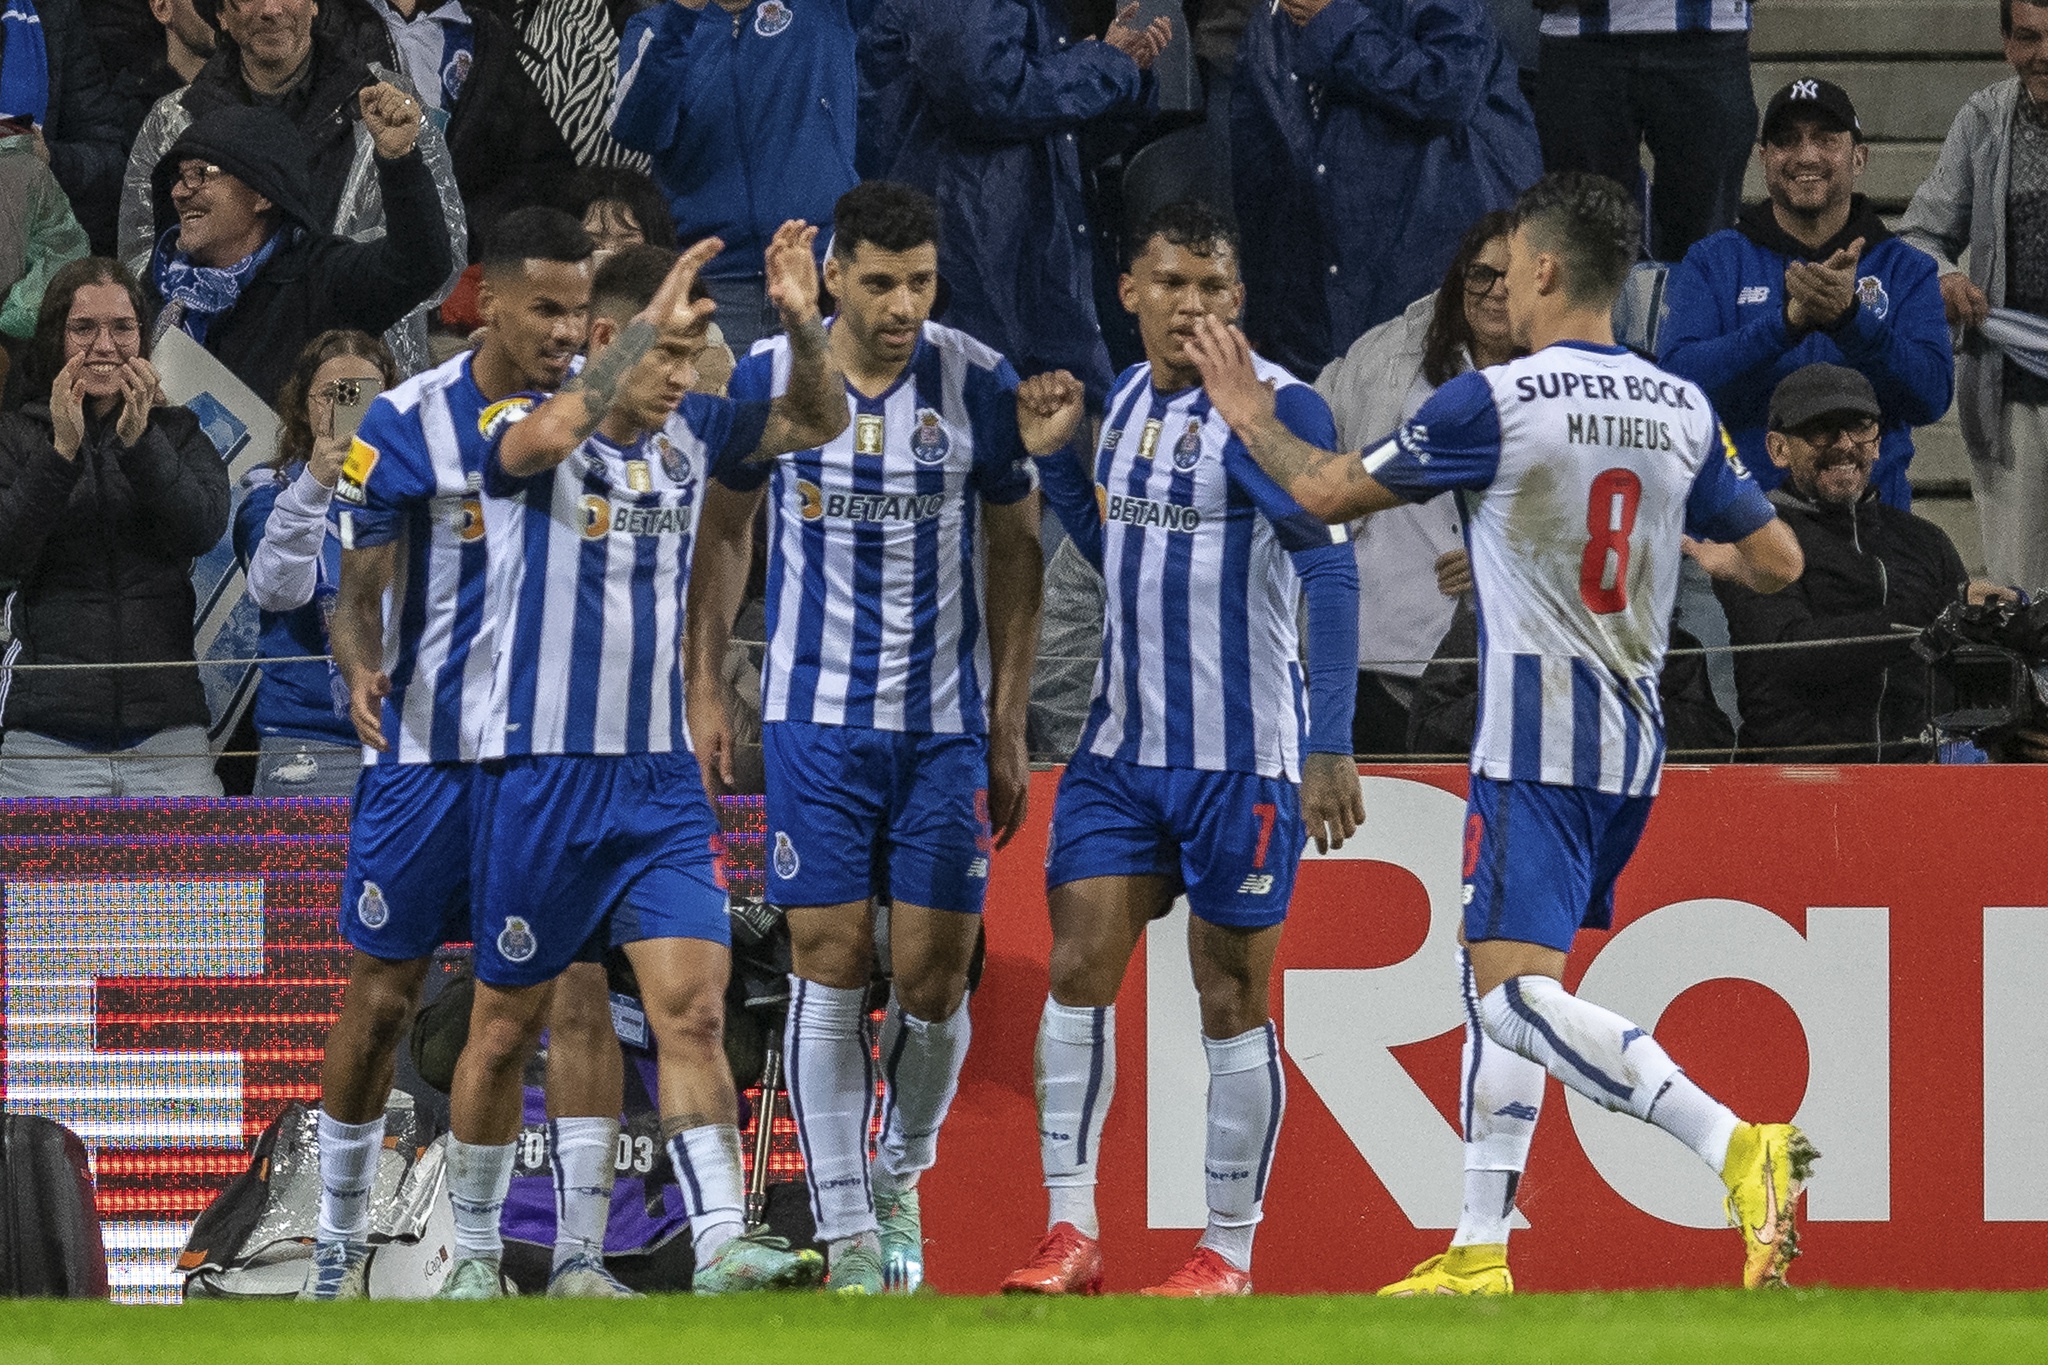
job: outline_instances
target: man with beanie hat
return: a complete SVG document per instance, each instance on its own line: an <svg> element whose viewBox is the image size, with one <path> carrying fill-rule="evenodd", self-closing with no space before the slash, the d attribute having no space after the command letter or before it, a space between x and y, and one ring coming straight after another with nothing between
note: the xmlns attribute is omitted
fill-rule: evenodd
<svg viewBox="0 0 2048 1365"><path fill-rule="evenodd" d="M185 130L152 172L158 231L144 285L161 308L154 335L178 328L197 341L264 400L271 401L307 340L332 327L382 332L430 297L447 273L452 259L432 180L416 144L421 118L417 101L386 83L361 92L362 115L376 145L375 168L389 220L387 234L363 243L322 230L306 184L306 150L296 128L280 112L258 107L230 106L210 112Z"/></svg>
<svg viewBox="0 0 2048 1365"><path fill-rule="evenodd" d="M1886 503L1870 481L1881 448L1882 408L1872 383L1855 369L1820 363L1800 367L1776 385L1768 403L1766 451L1784 482L1769 496L1804 551L1804 572L1791 586L1767 596L1717 577L1714 583L1735 645L1808 642L1816 648L1739 653L1734 660L1741 716L1738 751L1800 746L1785 762L1926 761L1932 751L1919 741L1927 723L1925 666L1909 650L1913 635L1901 631L1895 641L1848 647L1830 642L1925 626L1967 586L1971 600L1982 601L2003 591L1987 583L1969 583L1961 558L1945 533L1933 523ZM1686 551L1706 566L1729 551L1723 546L1689 543Z"/></svg>
<svg viewBox="0 0 2048 1365"><path fill-rule="evenodd" d="M1880 498L1897 509L1911 506L1906 470L1913 454L1912 427L1934 422L1948 409L1953 390L1953 363L1943 301L1932 261L1891 233L1855 186L1869 155L1848 93L1824 79L1793 80L1770 98L1763 117L1760 150L1767 200L1744 209L1736 227L1698 241L1670 272L1665 295L1669 313L1657 338L1660 364L1704 388L1761 486L1775 487L1781 476L1765 450L1765 412L1774 387L1794 371L1818 361L1851 368L1867 378L1879 401L1880 444L1872 479Z"/></svg>

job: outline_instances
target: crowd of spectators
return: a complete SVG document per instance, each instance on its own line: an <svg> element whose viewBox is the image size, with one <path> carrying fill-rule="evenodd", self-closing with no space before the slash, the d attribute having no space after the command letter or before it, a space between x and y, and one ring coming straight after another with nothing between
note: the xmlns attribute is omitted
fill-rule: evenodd
<svg viewBox="0 0 2048 1365"><path fill-rule="evenodd" d="M1709 393L1741 461L1773 494L1807 550L1807 578L1770 599L1692 579L1679 614L1701 637L1743 644L1846 639L1923 625L1954 598L2048 586L2048 6L2000 0L2011 76L1970 99L1905 217L1889 226L1857 190L1869 155L1851 92L1818 77L1796 79L1756 109L1744 0L258 0L0 0L0 757L0 793L216 791L208 754L229 737L192 668L105 668L193 660L191 561L232 540L268 658L323 656L338 553L325 512L354 420L370 397L472 341L481 246L508 211L539 204L576 213L604 251L724 239L702 280L719 306L708 384L777 325L761 279L761 246L785 218L827 222L835 199L863 178L902 180L930 192L942 211L939 317L1003 352L1022 374L1070 369L1098 408L1117 368L1138 358L1115 299L1126 225L1173 198L1201 195L1239 224L1253 344L1324 393L1348 448L1383 437L1456 373L1513 357L1504 304L1508 204L1547 169L1596 170L1640 189L1662 298L1621 335ZM1375 517L1356 538L1362 582L1356 749L1370 755L1456 753L1469 742L1475 605L1455 508L1435 504ZM1926 687L1909 652L1888 644L1737 655L1732 695L1718 699L1698 656L1680 654L1664 682L1675 750L1876 759L1926 757ZM353 740L327 664L295 661L266 668L247 731L261 793L346 791ZM1092 671L1093 571L1052 545L1037 746L1058 758ZM1970 456L1988 572L1971 584L1953 544L1910 510L1913 435L1956 400ZM174 332L274 412L275 445L225 457L194 413L168 403L150 356ZM1752 150L1766 198L1739 202Z"/></svg>

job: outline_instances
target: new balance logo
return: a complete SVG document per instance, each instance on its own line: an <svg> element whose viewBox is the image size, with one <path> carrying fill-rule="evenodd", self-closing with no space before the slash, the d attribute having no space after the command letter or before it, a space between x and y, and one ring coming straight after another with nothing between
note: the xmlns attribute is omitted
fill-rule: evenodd
<svg viewBox="0 0 2048 1365"><path fill-rule="evenodd" d="M1512 1102L1495 1111L1495 1117L1507 1117L1532 1123L1537 1119L1539 1111L1536 1107L1519 1102Z"/></svg>
<svg viewBox="0 0 2048 1365"><path fill-rule="evenodd" d="M1737 306L1744 306L1768 302L1771 294L1769 286L1754 285L1744 287L1738 291L1736 302Z"/></svg>
<svg viewBox="0 0 2048 1365"><path fill-rule="evenodd" d="M1275 878L1272 874L1255 873L1247 876L1238 887L1238 894L1263 896L1269 894L1273 887Z"/></svg>
<svg viewBox="0 0 2048 1365"><path fill-rule="evenodd" d="M986 878L988 874L988 859L984 857L975 857L968 866L966 875L973 878Z"/></svg>

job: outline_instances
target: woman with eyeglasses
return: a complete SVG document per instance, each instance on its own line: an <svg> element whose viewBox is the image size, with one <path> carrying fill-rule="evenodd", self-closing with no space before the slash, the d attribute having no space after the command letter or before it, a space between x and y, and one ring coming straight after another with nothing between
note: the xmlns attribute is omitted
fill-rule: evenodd
<svg viewBox="0 0 2048 1365"><path fill-rule="evenodd" d="M1322 373L1315 386L1331 406L1344 448L1367 448L1395 430L1441 385L1465 370L1503 363L1518 354L1509 335L1505 282L1511 214L1493 211L1468 228L1438 290L1410 305L1403 314L1365 333ZM1457 601L1471 586L1455 499L1441 499L1430 504L1408 505L1369 518L1353 531L1360 578L1360 670L1354 724L1354 751L1362 755L1406 754L1414 693L1428 661L1449 628Z"/></svg>
<svg viewBox="0 0 2048 1365"><path fill-rule="evenodd" d="M361 415L375 395L397 383L396 363L382 340L357 330L331 330L318 335L302 351L278 394L279 440L274 458L246 474L234 528L236 554L245 568L249 594L261 610L258 653L265 658L298 659L329 654L328 629L339 576L340 544L328 508ZM260 751L253 794L257 796L351 796L361 765L361 749L348 718L348 695L337 670L327 661L267 664L253 704Z"/></svg>
<svg viewBox="0 0 2048 1365"><path fill-rule="evenodd" d="M222 458L191 412L165 403L143 329L144 298L132 274L110 258L85 258L60 268L44 295L24 371L24 391L36 396L19 411L0 416L0 729L0 796L219 796L208 740L209 710L194 661L192 560L217 545L228 524L229 484Z"/></svg>

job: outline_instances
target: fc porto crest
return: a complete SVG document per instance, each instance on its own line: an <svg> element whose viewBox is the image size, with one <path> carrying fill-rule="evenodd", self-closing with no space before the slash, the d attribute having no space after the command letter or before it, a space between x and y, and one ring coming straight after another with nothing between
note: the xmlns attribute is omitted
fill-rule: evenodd
<svg viewBox="0 0 2048 1365"><path fill-rule="evenodd" d="M950 450L950 439L939 414L932 408L917 409L910 445L913 457L921 465L935 465L943 462Z"/></svg>
<svg viewBox="0 0 2048 1365"><path fill-rule="evenodd" d="M500 956L510 963L522 963L531 959L537 951L537 940L526 920L517 916L509 916L496 939L496 947Z"/></svg>
<svg viewBox="0 0 2048 1365"><path fill-rule="evenodd" d="M779 879L788 880L796 876L800 868L799 856L786 832L776 830L772 858L774 871Z"/></svg>
<svg viewBox="0 0 2048 1365"><path fill-rule="evenodd" d="M467 82L473 63L473 52L469 49L458 49L441 73L442 84L448 104L452 104L460 95Z"/></svg>
<svg viewBox="0 0 2048 1365"><path fill-rule="evenodd" d="M1191 471L1200 463L1202 418L1191 416L1185 429L1175 446L1173 454L1173 464L1176 470L1183 472Z"/></svg>
<svg viewBox="0 0 2048 1365"><path fill-rule="evenodd" d="M536 401L532 396L516 395L485 407L479 415L478 428L481 435L487 440L495 440L511 425L527 416L535 405Z"/></svg>
<svg viewBox="0 0 2048 1365"><path fill-rule="evenodd" d="M692 481L693 473L688 453L679 448L664 434L657 434L654 439L654 445L661 465L670 480L677 485L686 485Z"/></svg>
<svg viewBox="0 0 2048 1365"><path fill-rule="evenodd" d="M356 904L356 913L360 923L366 928L374 931L382 928L388 923L390 915L389 905L377 883L373 881L366 881Z"/></svg>
<svg viewBox="0 0 2048 1365"><path fill-rule="evenodd" d="M1875 318L1882 319L1887 315L1889 308L1889 297L1880 278L1874 275L1865 275L1857 281L1856 296L1861 306L1870 311Z"/></svg>
<svg viewBox="0 0 2048 1365"><path fill-rule="evenodd" d="M756 33L765 38L774 37L785 31L793 21L793 12L784 0L763 0L756 12L753 26Z"/></svg>

